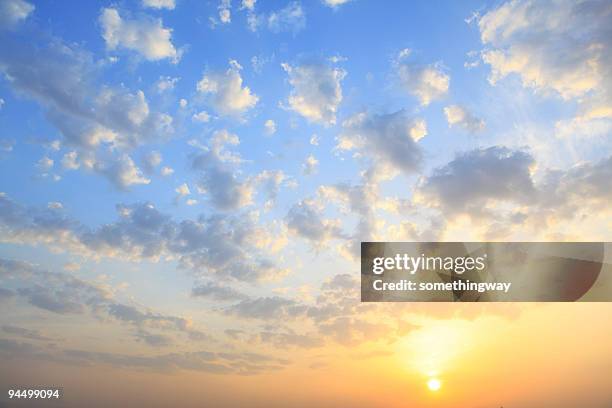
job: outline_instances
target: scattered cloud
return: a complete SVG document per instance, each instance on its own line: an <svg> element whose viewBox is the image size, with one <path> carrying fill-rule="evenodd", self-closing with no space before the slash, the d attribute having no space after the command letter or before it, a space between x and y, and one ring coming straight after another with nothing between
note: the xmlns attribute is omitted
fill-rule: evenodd
<svg viewBox="0 0 612 408"><path fill-rule="evenodd" d="M147 17L142 17L138 19L129 20L121 17L118 9L111 7L102 9L99 19L100 24L102 28L102 36L105 41L107 49L114 50L121 48L136 51L148 60L155 61L170 58L174 63L178 62L179 55L171 40L173 30L163 27L161 20L157 20Z"/></svg>
<svg viewBox="0 0 612 408"><path fill-rule="evenodd" d="M2 0L0 3L0 30L13 28L26 19L35 10L35 6L28 2L23 0Z"/></svg>
<svg viewBox="0 0 612 408"><path fill-rule="evenodd" d="M446 117L449 127L459 127L471 133L476 133L485 129L485 121L476 117L464 107L457 105L451 105L444 108L444 113Z"/></svg>
<svg viewBox="0 0 612 408"><path fill-rule="evenodd" d="M398 57L394 62L394 68L400 84L407 92L415 96L419 101L422 106L428 106L432 101L440 99L448 93L450 82L450 76L445 72L440 64L423 65L410 60L411 51L406 49L400 52Z"/></svg>
<svg viewBox="0 0 612 408"><path fill-rule="evenodd" d="M341 83L347 73L342 69L322 63L309 63L293 66L283 62L282 67L287 72L292 90L288 98L288 108L301 115L312 122L328 125L335 124L337 111L343 97Z"/></svg>
<svg viewBox="0 0 612 408"><path fill-rule="evenodd" d="M197 91L210 97L210 104L216 111L223 115L240 115L252 108L257 104L259 97L251 91L249 87L243 85L243 80L240 74L242 67L234 60L230 60L230 67L224 72L214 71L206 72L197 85Z"/></svg>

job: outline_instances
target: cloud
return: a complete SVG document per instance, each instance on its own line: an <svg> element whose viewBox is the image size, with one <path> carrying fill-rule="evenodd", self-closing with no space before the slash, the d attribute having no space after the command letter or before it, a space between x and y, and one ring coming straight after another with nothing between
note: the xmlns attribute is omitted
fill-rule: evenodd
<svg viewBox="0 0 612 408"><path fill-rule="evenodd" d="M408 60L411 53L410 50L402 50L395 62L394 60L394 67L401 86L409 93L415 96L419 101L422 106L427 106L433 101L441 98L447 94L450 82L450 76L444 72L440 64L436 64L424 65Z"/></svg>
<svg viewBox="0 0 612 408"><path fill-rule="evenodd" d="M482 43L486 46L481 55L484 62L491 67L490 81L494 84L508 75L516 74L521 78L523 85L541 93L555 93L565 100L576 100L579 104L581 115L587 118L612 117L612 54L610 49L612 34L609 23L610 5L605 1L586 1L569 3L559 8L554 1L514 1L506 2L484 14L478 21Z"/></svg>
<svg viewBox="0 0 612 408"><path fill-rule="evenodd" d="M305 307L290 299L284 298L277 296L271 297L264 297L252 299L247 299L225 309L225 312L230 315L234 315L242 318L267 320L272 319L293 319L305 313Z"/></svg>
<svg viewBox="0 0 612 408"><path fill-rule="evenodd" d="M322 0L325 5L327 6L335 9L339 7L344 4L348 3L349 2L353 0Z"/></svg>
<svg viewBox="0 0 612 408"><path fill-rule="evenodd" d="M219 7L218 6L219 12L219 19L222 24L227 24L231 22L231 11L230 9L231 5L230 0L221 0Z"/></svg>
<svg viewBox="0 0 612 408"><path fill-rule="evenodd" d="M531 168L536 164L533 158L529 153L509 149L504 147L495 146L487 148L477 149L458 155L446 165L435 170L432 175L423 180L420 191L427 198L438 204L446 214L467 213L480 214L492 201L501 201L519 204L531 204L537 199L537 192L531 174Z"/></svg>
<svg viewBox="0 0 612 408"><path fill-rule="evenodd" d="M267 135L273 135L275 132L276 134L276 124L273 120L269 119L264 123L264 125L265 131Z"/></svg>
<svg viewBox="0 0 612 408"><path fill-rule="evenodd" d="M138 307L117 302L113 297L113 293L103 286L98 286L64 273L48 272L28 263L0 258L0 277L10 280L17 287L17 294L33 306L51 312L59 314L82 314L89 313L93 318L103 315L116 321L128 324L140 333L145 329L169 332L178 332L190 337L204 337L203 333L195 329L191 321L185 318L157 313ZM33 339L32 332L12 329L13 334L28 335ZM44 286L39 283L44 281ZM2 328L6 331L6 325Z"/></svg>
<svg viewBox="0 0 612 408"><path fill-rule="evenodd" d="M206 123L210 121L210 115L205 111L200 111L202 112L197 113L192 116L192 119L197 122Z"/></svg>
<svg viewBox="0 0 612 408"><path fill-rule="evenodd" d="M4 325L1 327L4 332L18 337L24 339L40 341L52 341L53 339L43 335L40 331L11 325Z"/></svg>
<svg viewBox="0 0 612 408"><path fill-rule="evenodd" d="M23 0L0 0L0 30L13 28L26 19L35 10L35 6Z"/></svg>
<svg viewBox="0 0 612 408"><path fill-rule="evenodd" d="M485 121L474 116L464 107L457 105L451 105L444 108L444 111L449 127L460 127L471 133L475 133L484 130L485 126Z"/></svg>
<svg viewBox="0 0 612 408"><path fill-rule="evenodd" d="M146 58L147 60L154 61L170 58L173 62L178 62L179 56L174 46L171 41L172 30L163 27L161 20L156 20L148 17L132 20L128 20L121 17L117 8L103 8L98 19L103 30L102 35L105 41L107 49L112 50L119 48L123 48L137 52Z"/></svg>
<svg viewBox="0 0 612 408"><path fill-rule="evenodd" d="M175 5L175 0L142 0L142 3L143 7L147 7L157 9L169 9L171 10L175 8L176 4Z"/></svg>
<svg viewBox="0 0 612 408"><path fill-rule="evenodd" d="M171 168L166 166L161 169L160 174L165 177L168 176L172 175L174 172L175 171Z"/></svg>
<svg viewBox="0 0 612 408"><path fill-rule="evenodd" d="M148 174L152 174L157 167L162 163L163 159L161 153L158 151L151 151L144 156L143 167L144 171Z"/></svg>
<svg viewBox="0 0 612 408"><path fill-rule="evenodd" d="M301 115L312 122L328 125L335 124L337 111L343 97L342 93L341 82L346 75L345 71L339 68L320 63L310 63L294 66L283 62L282 67L287 72L292 90L288 98L288 108Z"/></svg>
<svg viewBox="0 0 612 408"><path fill-rule="evenodd" d="M289 3L286 7L277 11L270 13L267 18L268 27L271 31L276 33L286 31L290 31L296 33L304 28L306 24L306 17L300 2L294 1Z"/></svg>
<svg viewBox="0 0 612 408"><path fill-rule="evenodd" d="M242 0L241 4L241 8L244 9L250 10L250 11L254 10L255 4L256 4L256 0Z"/></svg>
<svg viewBox="0 0 612 408"><path fill-rule="evenodd" d="M311 175L315 173L317 169L319 162L313 155L309 155L306 159L302 166L302 170L305 175Z"/></svg>
<svg viewBox="0 0 612 408"><path fill-rule="evenodd" d="M158 92L161 93L173 90L175 88L176 84L180 79L179 77L160 76L159 80L156 83L156 87Z"/></svg>
<svg viewBox="0 0 612 408"><path fill-rule="evenodd" d="M229 286L222 286L217 284L213 282L205 282L193 288L191 294L194 297L209 298L216 301L231 301L242 300L248 297L235 289Z"/></svg>
<svg viewBox="0 0 612 408"><path fill-rule="evenodd" d="M79 168L99 173L108 177L117 184L124 186L138 182L138 177L119 177L111 170L129 170L131 159L127 159L123 151L155 140L165 139L173 133L172 118L167 114L158 112L150 107L143 90L131 91L122 87L97 86L95 81L100 67L92 60L92 55L73 45L67 45L56 39L40 44L34 39L27 43L10 38L0 50L0 72L4 73L14 91L35 100L45 108L47 118L62 134L61 146L72 150L64 154L62 162L65 168L73 170ZM116 167L117 162L123 166Z"/></svg>
<svg viewBox="0 0 612 408"><path fill-rule="evenodd" d="M337 149L349 151L356 150L371 160L373 165L381 169L388 168L410 174L417 171L422 161L422 151L416 142L426 134L426 126L424 120L410 118L404 110L393 113L380 115L364 112L353 115L342 123L342 131L338 137Z"/></svg>
<svg viewBox="0 0 612 408"><path fill-rule="evenodd" d="M329 219L324 218L320 207L312 200L304 200L292 206L285 219L288 229L292 232L310 241L318 247L324 244L331 239L344 237L341 230L341 224L339 220Z"/></svg>
<svg viewBox="0 0 612 408"><path fill-rule="evenodd" d="M240 74L241 67L235 60L230 60L230 67L224 72L216 71L206 72L198 83L197 88L198 92L210 97L209 101L212 107L219 113L223 115L241 115L256 105L259 99L257 95L251 92L250 88L243 85L243 80Z"/></svg>
<svg viewBox="0 0 612 408"><path fill-rule="evenodd" d="M125 190L133 185L144 184L149 184L151 180L145 177L135 163L126 153L115 160L108 162L96 162L95 167L96 171L104 174L118 189Z"/></svg>

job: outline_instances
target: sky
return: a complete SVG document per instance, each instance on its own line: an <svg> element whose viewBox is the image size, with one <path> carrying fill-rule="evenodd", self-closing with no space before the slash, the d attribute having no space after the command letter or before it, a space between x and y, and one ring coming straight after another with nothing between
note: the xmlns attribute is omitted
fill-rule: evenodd
<svg viewBox="0 0 612 408"><path fill-rule="evenodd" d="M495 407L605 407L612 403L610 304L431 304L359 303L359 250L361 241L611 241L612 119L612 4L604 0L381 2L368 0L232 1L147 0L87 2L0 0L0 308L0 385L57 384L65 389L60 406L148 405L214 406ZM441 381L437 392L426 387L432 378Z"/></svg>

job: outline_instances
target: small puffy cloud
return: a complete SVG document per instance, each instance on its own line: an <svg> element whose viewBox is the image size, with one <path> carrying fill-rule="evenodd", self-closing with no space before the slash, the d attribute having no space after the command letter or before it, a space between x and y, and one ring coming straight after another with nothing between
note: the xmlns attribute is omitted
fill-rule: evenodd
<svg viewBox="0 0 612 408"><path fill-rule="evenodd" d="M241 8L244 9L251 11L253 11L255 7L256 1L257 0L242 0L241 4Z"/></svg>
<svg viewBox="0 0 612 408"><path fill-rule="evenodd" d="M188 104L188 101L186 99L182 98L179 101L179 105L181 108L185 108Z"/></svg>
<svg viewBox="0 0 612 408"><path fill-rule="evenodd" d="M439 64L424 65L408 60L411 53L410 50L405 49L400 52L398 58L394 63L397 76L402 87L409 93L415 96L419 101L422 106L427 106L433 101L442 97L447 94L450 82L450 76L443 71Z"/></svg>
<svg viewBox="0 0 612 408"><path fill-rule="evenodd" d="M109 50L114 50L118 48L123 48L138 52L148 60L154 61L169 58L176 62L178 59L178 53L171 41L172 30L163 27L161 20L157 20L145 17L133 20L128 20L121 17L117 8L103 8L99 20L103 30L102 35Z"/></svg>
<svg viewBox="0 0 612 408"><path fill-rule="evenodd" d="M306 24L306 17L300 2L296 1L293 1L284 8L274 12L270 13L267 19L268 28L273 32L291 31L291 32L296 33L304 28Z"/></svg>
<svg viewBox="0 0 612 408"><path fill-rule="evenodd" d="M174 172L175 171L171 168L167 166L166 166L161 169L160 174L165 177L168 176L172 175Z"/></svg>
<svg viewBox="0 0 612 408"><path fill-rule="evenodd" d="M269 119L264 123L264 125L265 131L267 135L273 135L275 132L276 134L276 124L273 120Z"/></svg>
<svg viewBox="0 0 612 408"><path fill-rule="evenodd" d="M410 118L403 110L389 114L379 115L363 112L352 116L342 124L343 128L338 138L337 149L350 151L355 150L372 160L374 165L380 168L389 167L407 173L414 173L420 165L422 160L422 151L416 142L422 138L426 132L426 127L423 120Z"/></svg>
<svg viewBox="0 0 612 408"><path fill-rule="evenodd" d="M309 155L306 159L302 166L303 173L306 175L310 175L315 173L317 171L317 167L319 163L319 162L313 155Z"/></svg>
<svg viewBox="0 0 612 408"><path fill-rule="evenodd" d="M197 122L206 123L210 121L210 116L207 111L202 111L198 113L197 113L192 116L192 120L196 121Z"/></svg>
<svg viewBox="0 0 612 408"><path fill-rule="evenodd" d="M63 209L63 206L61 202L50 202L47 204L47 208L56 210L61 209Z"/></svg>
<svg viewBox="0 0 612 408"><path fill-rule="evenodd" d="M79 169L80 165L78 161L78 154L76 151L73 151L65 153L61 161L63 168L69 170L74 170Z"/></svg>
<svg viewBox="0 0 612 408"><path fill-rule="evenodd" d="M183 197L188 195L192 193L191 192L187 184L185 183L183 183L183 184L176 188L175 191L178 195L179 197Z"/></svg>
<svg viewBox="0 0 612 408"><path fill-rule="evenodd" d="M504 147L495 146L484 149L476 149L459 155L446 165L435 170L432 175L423 180L419 191L425 198L439 206L447 214L465 213L480 214L486 206L497 201L525 204L533 203L537 197L537 192L531 174L532 167L536 164L533 157L526 152L508 149Z"/></svg>
<svg viewBox="0 0 612 408"><path fill-rule="evenodd" d="M310 137L309 143L314 146L318 146L319 144L319 139L318 135L314 134Z"/></svg>
<svg viewBox="0 0 612 408"><path fill-rule="evenodd" d="M214 107L216 111L223 115L239 115L247 111L255 106L259 99L257 95L252 92L249 87L243 85L243 80L240 74L241 66L234 60L230 60L230 66L225 72L215 71L205 73L201 80L197 83L197 90L201 93L210 97L210 104Z"/></svg>
<svg viewBox="0 0 612 408"><path fill-rule="evenodd" d="M299 203L294 205L289 211L285 219L289 231L310 241L317 247L334 238L340 238L344 237L341 228L341 224L339 220L329 219L324 218L320 206L311 200L303 200Z"/></svg>
<svg viewBox="0 0 612 408"><path fill-rule="evenodd" d="M157 82L156 81L156 85L157 91L161 93L164 92L173 90L176 84L179 80L180 78L177 77L161 76Z"/></svg>
<svg viewBox="0 0 612 408"><path fill-rule="evenodd" d="M53 160L46 156L42 158L37 162L37 167L43 171L48 170L52 168L54 164Z"/></svg>
<svg viewBox="0 0 612 408"><path fill-rule="evenodd" d="M5 103L5 100L2 98L0 98L0 110L2 109Z"/></svg>
<svg viewBox="0 0 612 408"><path fill-rule="evenodd" d="M322 0L325 5L334 9L342 5L347 3L353 0Z"/></svg>
<svg viewBox="0 0 612 408"><path fill-rule="evenodd" d="M152 151L145 155L143 162L143 170L148 174L152 174L155 169L162 163L162 156L160 152L156 151Z"/></svg>
<svg viewBox="0 0 612 408"><path fill-rule="evenodd" d="M337 111L343 97L341 83L347 73L342 69L322 63L309 63L293 66L283 62L282 67L287 72L292 90L288 98L288 108L301 115L312 122L328 125L335 124Z"/></svg>
<svg viewBox="0 0 612 408"><path fill-rule="evenodd" d="M23 0L0 0L0 30L14 27L26 19L34 10L35 6Z"/></svg>
<svg viewBox="0 0 612 408"><path fill-rule="evenodd" d="M143 7L147 7L157 9L169 9L171 10L175 8L176 4L175 5L175 0L142 0L142 3Z"/></svg>
<svg viewBox="0 0 612 408"><path fill-rule="evenodd" d="M485 121L476 117L464 107L457 105L451 105L444 108L444 113L446 117L449 127L459 127L471 133L475 133L484 130L485 126Z"/></svg>
<svg viewBox="0 0 612 408"><path fill-rule="evenodd" d="M144 176L139 168L135 164L129 155L124 154L119 157L108 162L96 162L94 167L96 171L104 175L118 188L124 190L128 189L131 185L145 184L149 184L151 180Z"/></svg>
<svg viewBox="0 0 612 408"><path fill-rule="evenodd" d="M221 0L221 2L218 8L219 10L219 19L222 24L227 24L231 22L231 9L230 11L231 4L231 0Z"/></svg>

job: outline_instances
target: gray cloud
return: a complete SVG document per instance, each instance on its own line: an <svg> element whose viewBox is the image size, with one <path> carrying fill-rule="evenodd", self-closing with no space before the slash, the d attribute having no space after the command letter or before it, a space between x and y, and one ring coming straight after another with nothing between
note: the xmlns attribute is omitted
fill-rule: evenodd
<svg viewBox="0 0 612 408"><path fill-rule="evenodd" d="M464 212L481 213L486 205L494 200L525 204L534 203L537 198L537 192L529 169L536 164L533 158L528 152L510 150L504 147L495 146L489 148L473 150L459 155L446 165L435 170L432 175L425 179L420 188L421 193L432 199L448 214L452 214Z"/></svg>
<svg viewBox="0 0 612 408"><path fill-rule="evenodd" d="M158 260L164 257L177 258L183 267L192 269L205 276L218 276L250 282L277 278L285 275L287 270L276 265L262 249L274 246L275 239L267 229L258 225L257 220L250 216L228 215L201 216L196 220L175 221L169 216L160 212L150 203L116 206L120 217L116 222L103 225L96 229L90 229L66 217L61 210L45 208L41 209L21 207L4 195L0 195L0 230L3 242L43 243L58 250L69 251L94 258L104 257L134 260Z"/></svg>
<svg viewBox="0 0 612 408"><path fill-rule="evenodd" d="M245 299L247 296L231 287L227 286L221 286L213 282L207 282L199 285L193 288L191 294L193 297L197 297L208 298L219 301L224 301Z"/></svg>
<svg viewBox="0 0 612 408"><path fill-rule="evenodd" d="M355 150L372 160L374 165L380 168L389 167L410 174L418 170L422 161L422 154L421 149L416 142L426 134L423 121L412 119L403 110L389 114L379 115L363 112L355 115L343 122L343 129L338 138L337 150Z"/></svg>

